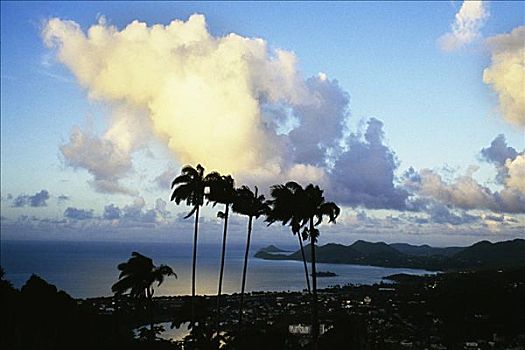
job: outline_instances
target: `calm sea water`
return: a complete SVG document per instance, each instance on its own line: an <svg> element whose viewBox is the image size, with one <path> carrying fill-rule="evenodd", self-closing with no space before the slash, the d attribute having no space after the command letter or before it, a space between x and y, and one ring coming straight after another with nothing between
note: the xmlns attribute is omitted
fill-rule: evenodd
<svg viewBox="0 0 525 350"><path fill-rule="evenodd" d="M111 296L111 285L117 281L118 275L117 265L130 257L132 250L153 258L155 264L168 264L177 272L178 279L170 277L160 287L156 288L155 295L191 295L191 260L192 248L189 244L111 242L53 242L1 241L1 264L6 272L6 277L18 288L22 286L33 272L76 298ZM269 261L250 257L247 282L247 291L297 291L305 288L304 270L301 261ZM373 284L381 281L384 276L396 273L422 274L431 273L423 270L335 264L318 264L318 271L333 271L339 276L328 278L318 278L319 289L332 285L357 284ZM198 247L197 294L216 294L218 275L220 264L220 246L203 244ZM240 290L244 252L244 245L230 245L227 250L223 288L224 293L234 293ZM251 255L256 252L259 247L255 246L251 251ZM295 251L295 247L287 247Z"/></svg>

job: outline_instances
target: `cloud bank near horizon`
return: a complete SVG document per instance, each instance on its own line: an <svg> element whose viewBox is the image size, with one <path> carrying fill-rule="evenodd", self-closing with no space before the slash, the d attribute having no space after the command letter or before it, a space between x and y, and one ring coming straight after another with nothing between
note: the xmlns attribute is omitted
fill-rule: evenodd
<svg viewBox="0 0 525 350"><path fill-rule="evenodd" d="M492 164L497 172L494 181L500 188L499 190L492 190L486 186L479 183L474 179L473 174L478 170L478 166L470 166L466 173L458 176L454 179L447 181L438 173L430 169L422 169L418 171L410 168L405 175L404 185L410 192L418 195L418 204L422 210L428 208L429 200L438 202L452 208L458 208L464 210L489 210L495 213L504 213L525 214L525 150L518 152L515 148L508 146L504 135L500 134L491 142L490 146L480 149L480 159Z"/></svg>

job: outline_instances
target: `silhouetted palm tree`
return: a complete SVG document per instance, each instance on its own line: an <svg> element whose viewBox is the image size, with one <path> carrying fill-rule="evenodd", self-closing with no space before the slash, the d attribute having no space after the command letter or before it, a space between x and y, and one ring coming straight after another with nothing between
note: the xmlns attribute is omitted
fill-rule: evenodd
<svg viewBox="0 0 525 350"><path fill-rule="evenodd" d="M247 239L244 260L241 290L239 316L239 327L242 327L242 323L244 296L246 281L247 267L252 230L253 217L257 218L262 215L268 212L269 207L265 199L264 195L258 195L258 189L255 185L255 193L251 191L249 187L243 186L236 190L236 198L232 206L232 210L237 213L248 216L248 220Z"/></svg>
<svg viewBox="0 0 525 350"><path fill-rule="evenodd" d="M223 212L218 212L218 217L224 219L224 227L222 241L221 260L217 298L217 334L219 334L220 316L220 299L222 292L222 287L224 271L225 255L229 210L235 199L234 179L229 175L223 176L215 172L206 176L207 183L209 186L209 192L206 197L210 201L214 203L213 205L219 204L224 204L225 208Z"/></svg>
<svg viewBox="0 0 525 350"><path fill-rule="evenodd" d="M303 225L304 217L302 216L302 206L304 206L304 189L297 183L292 181L287 183L284 185L275 185L271 187L271 192L270 192L272 199L267 202L270 204L270 209L267 214L266 221L270 225L277 221L282 222L282 225L290 225L293 235L297 235L302 256L308 292L311 293L308 269L302 241L307 238L301 235L300 230Z"/></svg>
<svg viewBox="0 0 525 350"><path fill-rule="evenodd" d="M173 275L177 277L172 268L166 265L155 266L151 258L144 256L137 252L133 252L131 257L128 261L117 265L120 271L119 280L112 286L112 290L117 297L129 291L129 295L140 302L143 301L146 303L146 308L150 315L150 325L151 337L154 337L154 323L152 313L152 300L154 292L153 283L157 282L160 287L165 277Z"/></svg>
<svg viewBox="0 0 525 350"><path fill-rule="evenodd" d="M182 168L181 174L174 179L171 185L173 191L170 199L179 205L183 200L187 205L192 206L192 210L183 218L188 218L195 214L194 234L193 245L192 276L192 300L191 298L192 310L191 314L192 316L191 322L195 323L195 317L194 306L196 290L196 268L197 246L199 211L204 201L204 194L206 185L204 175L204 169L199 163L196 168L188 165Z"/></svg>
<svg viewBox="0 0 525 350"><path fill-rule="evenodd" d="M313 292L312 299L312 326L313 348L317 349L317 344L319 332L317 297L316 253L316 242L319 235L319 231L316 227L323 221L323 217L327 216L330 222L334 223L340 212L340 208L333 202L325 202L323 191L316 185L310 184L303 190L303 202L299 209L300 215L303 219L301 225L309 224L303 231L303 236L310 238L312 275L312 288Z"/></svg>

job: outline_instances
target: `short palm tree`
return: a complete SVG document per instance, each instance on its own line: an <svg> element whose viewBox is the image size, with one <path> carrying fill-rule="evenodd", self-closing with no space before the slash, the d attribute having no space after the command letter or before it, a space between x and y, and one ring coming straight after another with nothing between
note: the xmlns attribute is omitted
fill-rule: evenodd
<svg viewBox="0 0 525 350"><path fill-rule="evenodd" d="M248 216L248 220L247 239L245 251L241 289L239 316L239 327L242 327L242 321L244 301L244 297L246 281L247 269L252 229L253 218L257 219L260 216L267 213L269 208L264 196L265 195L258 195L258 189L255 185L255 192L252 192L248 186L242 186L236 190L236 197L231 209L237 213L243 215Z"/></svg>
<svg viewBox="0 0 525 350"><path fill-rule="evenodd" d="M303 244L303 239L307 239L300 232L304 219L300 214L303 212L302 207L304 204L304 189L297 183L292 181L287 183L284 185L275 185L271 187L271 192L270 192L272 199L268 201L270 208L267 213L265 221L270 225L278 221L282 223L282 225L288 225L291 227L292 233L298 237L305 273L307 288L308 292L311 293L310 283L307 264Z"/></svg>
<svg viewBox="0 0 525 350"><path fill-rule="evenodd" d="M154 337L154 332L153 309L152 300L154 292L153 284L157 282L160 287L165 277L172 276L177 277L172 268L166 265L155 266L151 258L145 256L137 252L132 252L132 257L125 262L118 265L118 270L120 270L119 280L112 286L112 290L117 297L128 292L132 298L140 302L145 302L145 308L148 312L150 317L150 336Z"/></svg>
<svg viewBox="0 0 525 350"><path fill-rule="evenodd" d="M225 254L227 233L229 213L230 206L233 204L235 197L234 179L229 175L223 176L215 172L206 176L206 182L209 187L209 192L206 196L209 201L214 203L214 205L219 204L224 204L225 208L223 212L218 212L218 217L224 219L224 225L222 241L221 260L217 298L217 334L219 334L220 316L220 299L222 292L222 287L224 272Z"/></svg>
<svg viewBox="0 0 525 350"><path fill-rule="evenodd" d="M334 223L340 212L340 208L333 202L325 202L323 191L316 185L310 184L303 190L303 202L301 203L299 216L302 217L302 225L309 224L303 231L303 236L310 238L312 275L312 288L313 292L312 297L312 326L313 348L317 349L317 344L319 332L318 310L317 301L317 285L316 262L316 242L319 235L319 231L316 227L322 223L324 216L328 217L329 222Z"/></svg>
<svg viewBox="0 0 525 350"><path fill-rule="evenodd" d="M171 185L172 190L171 201L175 201L176 204L183 202L192 207L191 211L184 217L185 219L195 215L193 247L192 272L192 283L191 318L192 325L195 321L195 312L194 308L196 289L196 267L197 245L199 214L200 207L203 206L206 183L204 175L204 169L199 163L196 168L188 165L182 168L181 174L174 179Z"/></svg>

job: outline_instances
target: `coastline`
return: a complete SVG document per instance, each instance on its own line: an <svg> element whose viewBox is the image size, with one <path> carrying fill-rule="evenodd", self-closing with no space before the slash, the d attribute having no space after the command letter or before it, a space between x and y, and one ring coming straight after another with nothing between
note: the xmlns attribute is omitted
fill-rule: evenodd
<svg viewBox="0 0 525 350"><path fill-rule="evenodd" d="M33 272L76 298L85 298L112 295L110 287L118 278L117 265L128 257L131 250L135 250L152 257L155 261L172 266L177 274L179 279L169 278L155 291L155 295L187 295L191 293L191 254L178 255L178 249L185 247L174 244L167 245L149 244L128 244L124 245L109 243L91 245L74 243L38 245L18 242L2 246L2 265L6 272L6 277L19 289ZM305 288L304 271L301 261L270 261L250 257L246 291L299 291ZM338 276L332 278L319 280L319 287L324 288L336 284L343 285L349 283L364 285L370 285L381 281L384 276L399 273L425 274L431 272L426 270L398 269L359 265L325 264L319 263L321 269L335 272ZM214 247L203 245L199 251L197 271L197 293L203 295L216 295L220 258ZM230 294L240 291L242 273L243 249L227 249L223 292Z"/></svg>

